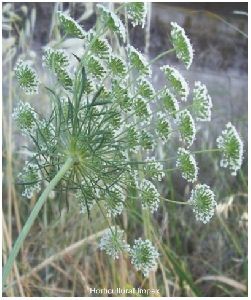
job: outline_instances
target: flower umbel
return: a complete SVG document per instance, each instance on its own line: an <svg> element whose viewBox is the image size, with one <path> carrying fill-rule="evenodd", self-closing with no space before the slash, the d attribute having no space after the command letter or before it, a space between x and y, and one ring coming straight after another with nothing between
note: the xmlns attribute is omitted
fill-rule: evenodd
<svg viewBox="0 0 251 300"><path fill-rule="evenodd" d="M184 141L187 146L190 147L193 143L195 139L196 129L195 124L190 112L186 109L181 111L177 114L177 122L181 140Z"/></svg>
<svg viewBox="0 0 251 300"><path fill-rule="evenodd" d="M140 238L136 240L135 240L134 244L130 251L131 260L136 269L141 271L144 275L144 276L148 277L150 271L155 271L157 267L157 260L159 256L158 252L149 240L143 240Z"/></svg>
<svg viewBox="0 0 251 300"><path fill-rule="evenodd" d="M142 207L145 209L149 209L152 213L157 210L159 205L159 201L160 195L153 183L151 181L144 179L143 179L139 186L140 190L140 198L142 202Z"/></svg>
<svg viewBox="0 0 251 300"><path fill-rule="evenodd" d="M192 110L195 116L196 120L201 121L210 121L211 119L211 115L212 103L211 98L205 85L200 82L201 81L197 81L196 80L195 85L193 92L193 97Z"/></svg>
<svg viewBox="0 0 251 300"><path fill-rule="evenodd" d="M19 177L21 181L25 186L25 190L23 191L22 196L26 197L29 199L31 199L34 194L34 193L39 192L41 187L40 185L42 177L39 169L38 166L32 163L28 162L26 162L23 170L19 175Z"/></svg>
<svg viewBox="0 0 251 300"><path fill-rule="evenodd" d="M156 161L155 157L151 157L150 159L149 157L144 161L146 162L144 165L144 172L146 176L152 179L154 179L160 181L162 180L165 175L165 174L163 171L163 165L159 162Z"/></svg>
<svg viewBox="0 0 251 300"><path fill-rule="evenodd" d="M103 235L100 241L99 246L100 249L103 250L114 259L118 259L120 254L122 254L122 252L128 252L130 249L130 247L126 242L124 238L124 231L122 230L118 227L113 226L113 227L107 229Z"/></svg>
<svg viewBox="0 0 251 300"><path fill-rule="evenodd" d="M196 220L200 221L204 223L208 223L213 216L215 211L215 208L217 204L215 200L215 195L208 185L204 184L197 184L193 190L192 189L190 200L189 198L189 202L193 207L193 211L195 214Z"/></svg>
<svg viewBox="0 0 251 300"><path fill-rule="evenodd" d="M198 172L198 168L194 157L189 151L183 148L179 148L177 154L177 160L176 165L181 171L183 179L184 177L187 181L191 182L195 182L197 179Z"/></svg>
<svg viewBox="0 0 251 300"><path fill-rule="evenodd" d="M243 143L235 127L230 122L226 124L226 129L222 131L221 135L217 138L217 144L218 148L222 151L222 158L220 162L220 166L225 168L229 168L232 172L231 174L235 176L237 172L241 167L243 160Z"/></svg>
<svg viewBox="0 0 251 300"><path fill-rule="evenodd" d="M193 59L193 49L189 39L186 34L183 28L179 26L176 22L171 22L172 29L171 32L171 41L176 52L177 57L184 63L187 69L189 69L192 63Z"/></svg>
<svg viewBox="0 0 251 300"><path fill-rule="evenodd" d="M24 134L29 135L36 127L37 115L29 103L25 103L21 101L19 101L19 103L17 107L14 110L13 115L12 113L13 118L16 122L17 126Z"/></svg>
<svg viewBox="0 0 251 300"><path fill-rule="evenodd" d="M27 95L37 94L38 93L38 89L39 83L38 77L30 62L19 59L15 66L14 71L20 87L22 88Z"/></svg>
<svg viewBox="0 0 251 300"><path fill-rule="evenodd" d="M69 16L62 12L58 12L57 14L60 26L61 26L65 34L72 37L76 38L83 39L86 37L86 33L85 32L79 24L73 19Z"/></svg>
<svg viewBox="0 0 251 300"><path fill-rule="evenodd" d="M189 92L189 88L187 83L183 77L178 70L173 67L169 66L170 65L165 65L160 68L164 73L165 74L168 81L169 81L172 88L176 93L176 94L180 96L182 101L187 101L187 99Z"/></svg>
<svg viewBox="0 0 251 300"><path fill-rule="evenodd" d="M128 18L132 20L132 26L141 25L143 29L145 22L147 12L146 3L142 2L128 2L126 8L127 8Z"/></svg>

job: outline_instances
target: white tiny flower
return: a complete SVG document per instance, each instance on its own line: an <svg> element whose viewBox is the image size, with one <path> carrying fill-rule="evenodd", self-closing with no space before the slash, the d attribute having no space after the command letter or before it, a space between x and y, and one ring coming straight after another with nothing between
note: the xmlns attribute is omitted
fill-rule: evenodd
<svg viewBox="0 0 251 300"><path fill-rule="evenodd" d="M104 251L114 259L118 259L120 254L122 254L122 252L129 252L130 248L130 247L126 242L124 238L124 231L122 230L118 227L113 226L113 227L106 229L106 230L101 239L99 244L99 248Z"/></svg>
<svg viewBox="0 0 251 300"><path fill-rule="evenodd" d="M200 82L201 81L197 81L196 80L195 85L193 92L193 98L192 109L195 116L196 120L201 121L211 121L211 115L212 103L211 98L205 85Z"/></svg>
<svg viewBox="0 0 251 300"><path fill-rule="evenodd" d="M189 202L193 207L193 211L195 214L196 220L200 221L204 223L208 223L213 216L215 212L215 209L217 204L215 200L215 195L208 185L204 184L197 184L193 190L192 190Z"/></svg>
<svg viewBox="0 0 251 300"><path fill-rule="evenodd" d="M197 180L198 173L198 169L197 164L194 157L189 151L184 149L185 148L179 148L177 154L177 158L176 167L180 169L182 173L182 177L186 179L188 181L193 183L194 182Z"/></svg>
<svg viewBox="0 0 251 300"><path fill-rule="evenodd" d="M177 58L181 60L185 65L187 69L189 69L192 63L193 59L193 49L189 39L186 35L186 34L183 28L179 26L176 22L171 22L172 29L171 32L171 41L176 52Z"/></svg>
<svg viewBox="0 0 251 300"><path fill-rule="evenodd" d="M230 122L226 124L226 129L222 131L221 135L216 139L218 148L222 151L222 158L220 162L220 166L225 168L229 168L232 172L231 174L235 176L237 172L241 167L243 160L243 143L235 127Z"/></svg>
<svg viewBox="0 0 251 300"><path fill-rule="evenodd" d="M151 181L144 179L143 179L139 186L140 190L140 198L142 202L142 205L143 209L149 209L152 213L158 209L160 199L160 195L153 183Z"/></svg>
<svg viewBox="0 0 251 300"><path fill-rule="evenodd" d="M135 240L134 244L130 251L131 260L133 265L135 266L136 270L140 270L144 275L144 276L148 277L150 271L156 271L157 267L157 260L159 256L158 252L152 244L150 240L143 240L140 238L136 240Z"/></svg>
<svg viewBox="0 0 251 300"><path fill-rule="evenodd" d="M180 96L182 101L187 101L187 99L189 92L189 88L187 83L183 77L178 70L173 67L169 66L170 65L165 65L160 68L164 73L166 75L167 79L170 83L171 86L176 93Z"/></svg>

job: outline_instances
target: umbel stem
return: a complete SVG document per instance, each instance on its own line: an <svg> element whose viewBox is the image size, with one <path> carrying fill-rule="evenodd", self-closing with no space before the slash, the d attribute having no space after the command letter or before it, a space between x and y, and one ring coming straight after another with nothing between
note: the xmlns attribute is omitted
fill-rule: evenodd
<svg viewBox="0 0 251 300"><path fill-rule="evenodd" d="M74 161L73 158L69 157L53 179L51 180L49 184L43 192L36 203L32 211L25 224L16 241L13 248L10 253L6 263L3 270L3 275L2 279L3 283L3 287L6 283L6 281L14 263L15 258L19 252L22 245L32 226L48 196L62 178L67 171L69 170L72 165Z"/></svg>

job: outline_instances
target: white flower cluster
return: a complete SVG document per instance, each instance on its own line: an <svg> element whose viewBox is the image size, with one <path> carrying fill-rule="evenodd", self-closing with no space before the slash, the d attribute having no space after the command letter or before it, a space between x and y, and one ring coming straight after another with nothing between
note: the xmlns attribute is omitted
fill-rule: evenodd
<svg viewBox="0 0 251 300"><path fill-rule="evenodd" d="M152 244L150 240L143 240L140 238L136 240L135 241L133 247L131 248L129 253L130 253L132 263L135 267L136 269L141 271L146 277L149 276L149 272L152 271L156 271L157 267L157 260L159 256L158 252Z"/></svg>
<svg viewBox="0 0 251 300"><path fill-rule="evenodd" d="M143 54L137 50L131 45L130 44L127 48L130 63L134 68L136 70L140 73L138 74L150 76L151 74L151 69L149 64Z"/></svg>
<svg viewBox="0 0 251 300"><path fill-rule="evenodd" d="M139 135L139 143L140 145L143 149L148 151L153 150L154 147L156 143L152 134L147 131L143 129L143 131L142 129Z"/></svg>
<svg viewBox="0 0 251 300"><path fill-rule="evenodd" d="M132 26L141 25L143 29L144 28L147 11L146 3L144 2L128 2L126 6L128 15L128 17L132 22Z"/></svg>
<svg viewBox="0 0 251 300"><path fill-rule="evenodd" d="M200 221L204 223L208 223L214 214L215 210L217 204L215 200L215 195L208 185L204 184L197 184L193 190L192 190L190 198L188 201L193 207L193 211L195 214L196 220Z"/></svg>
<svg viewBox="0 0 251 300"><path fill-rule="evenodd" d="M138 96L134 99L133 104L133 106L135 114L140 120L142 120L141 124L143 125L146 124L150 124L152 116L151 114L151 110L149 102L144 98L140 96Z"/></svg>
<svg viewBox="0 0 251 300"><path fill-rule="evenodd" d="M143 168L144 170L145 175L150 178L153 179L160 181L162 180L165 175L165 174L163 171L163 165L159 162L156 161L155 157L148 157L145 159L145 163Z"/></svg>
<svg viewBox="0 0 251 300"><path fill-rule="evenodd" d="M184 78L177 69L168 65L165 65L160 68L164 73L165 74L167 79L170 83L171 86L176 93L180 96L182 101L187 101L187 98L189 94L189 87L187 83Z"/></svg>
<svg viewBox="0 0 251 300"><path fill-rule="evenodd" d="M108 68L109 66L109 71L111 72L112 76L120 78L125 78L125 77L127 70L126 64L122 58L117 55L113 54L110 57L109 63Z"/></svg>
<svg viewBox="0 0 251 300"><path fill-rule="evenodd" d="M128 149L132 151L133 152L138 152L139 148L139 139L138 132L134 126L129 124L127 124L125 125L126 133L126 139L128 147Z"/></svg>
<svg viewBox="0 0 251 300"><path fill-rule="evenodd" d="M118 259L120 254L123 252L129 252L130 248L130 247L126 242L124 238L124 231L122 230L118 227L113 226L113 227L107 229L103 235L100 241L99 246L100 249L103 250L109 255L113 257L113 259Z"/></svg>
<svg viewBox="0 0 251 300"><path fill-rule="evenodd" d="M34 164L27 161L25 164L23 171L19 175L19 177L22 183L24 184L25 188L23 192L22 191L22 196L26 197L29 199L31 199L34 194L35 193L40 191L41 185L40 186L41 178L41 173L37 165Z"/></svg>
<svg viewBox="0 0 251 300"><path fill-rule="evenodd" d="M190 112L186 109L179 111L177 115L177 123L180 134L181 141L184 141L187 145L187 147L190 147L193 143L195 139L196 131L195 123L192 117Z"/></svg>
<svg viewBox="0 0 251 300"><path fill-rule="evenodd" d="M211 121L211 115L212 103L210 95L208 93L207 87L199 81L195 81L195 86L193 92L193 99L192 108L193 112L195 115L196 120L201 121Z"/></svg>
<svg viewBox="0 0 251 300"><path fill-rule="evenodd" d="M152 182L148 180L144 179L143 179L140 184L139 186L140 192L140 196L142 203L143 210L144 209L149 209L152 213L158 209L160 199L160 195L158 191Z"/></svg>
<svg viewBox="0 0 251 300"><path fill-rule="evenodd" d="M176 114L179 110L179 106L178 102L176 98L169 90L170 89L165 88L162 92L161 99L162 97L163 104L165 109L168 113L174 117L176 116Z"/></svg>
<svg viewBox="0 0 251 300"><path fill-rule="evenodd" d="M25 103L21 101L19 101L18 106L15 108L13 113L12 116L16 123L18 128L25 134L28 135L32 133L36 127L36 122L38 121L38 117L37 115L29 103Z"/></svg>
<svg viewBox="0 0 251 300"><path fill-rule="evenodd" d="M157 114L156 127L156 131L161 139L164 141L167 141L169 139L171 132L171 125L169 120L167 119L166 114L165 114L162 112L158 112Z"/></svg>
<svg viewBox="0 0 251 300"><path fill-rule="evenodd" d="M171 28L172 26L171 35L171 41L176 52L177 58L181 60L185 65L187 69L189 69L192 63L193 59L193 49L189 39L186 34L183 28L179 26L176 22L171 22Z"/></svg>
<svg viewBox="0 0 251 300"><path fill-rule="evenodd" d="M99 80L103 78L106 74L106 68L103 62L96 56L95 55L91 55L88 59L87 61L86 72L94 78L95 78Z"/></svg>
<svg viewBox="0 0 251 300"><path fill-rule="evenodd" d="M105 26L106 26L112 31L116 33L122 38L123 42L125 42L126 34L125 28L122 22L117 15L102 5L101 4L97 4L96 6L101 15L101 17L103 20Z"/></svg>
<svg viewBox="0 0 251 300"><path fill-rule="evenodd" d="M104 203L105 209L106 207L107 216L109 217L114 216L114 217L121 214L124 208L124 202L126 197L124 192L122 188L119 186L113 186L109 188L109 192L104 195L103 198L105 202Z"/></svg>
<svg viewBox="0 0 251 300"><path fill-rule="evenodd" d="M112 49L110 45L107 40L107 39L95 36L95 31L94 33L91 29L91 32L88 32L88 36L90 44L90 49L91 53L97 56L101 59L107 60L109 59L112 52Z"/></svg>
<svg viewBox="0 0 251 300"><path fill-rule="evenodd" d="M237 172L241 167L243 160L243 143L235 127L230 122L226 124L226 129L222 131L221 135L216 139L218 148L222 151L222 158L220 162L220 166L225 168L229 168L232 172L231 174L235 176Z"/></svg>
<svg viewBox="0 0 251 300"><path fill-rule="evenodd" d="M69 63L69 57L66 51L58 49L53 49L49 47L45 47L44 54L42 58L43 60L43 65L47 67L57 78L59 82L63 85L65 89L70 89L72 85L72 81L71 76L68 69Z"/></svg>
<svg viewBox="0 0 251 300"><path fill-rule="evenodd" d="M38 90L39 82L38 77L35 71L31 65L31 62L27 61L22 61L24 60L19 59L16 64L14 70L19 85L27 95L38 94Z"/></svg>
<svg viewBox="0 0 251 300"><path fill-rule="evenodd" d="M73 19L71 17L60 11L56 13L57 14L60 25L62 27L65 34L75 38L83 39L86 37L86 33L78 23Z"/></svg>
<svg viewBox="0 0 251 300"><path fill-rule="evenodd" d="M194 182L197 180L198 173L198 169L197 164L193 155L187 150L183 148L179 148L177 152L177 159L176 166L181 170L182 176L182 177L188 181L193 183Z"/></svg>
<svg viewBox="0 0 251 300"><path fill-rule="evenodd" d="M154 100L155 91L153 86L150 81L148 81L144 76L143 78L142 76L137 79L137 94L138 94L142 97L147 99L148 101L150 100Z"/></svg>

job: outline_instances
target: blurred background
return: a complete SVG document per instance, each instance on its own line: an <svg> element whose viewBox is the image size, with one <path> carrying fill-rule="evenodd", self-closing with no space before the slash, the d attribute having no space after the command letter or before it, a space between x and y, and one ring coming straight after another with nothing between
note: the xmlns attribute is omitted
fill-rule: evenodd
<svg viewBox="0 0 251 300"><path fill-rule="evenodd" d="M231 176L228 171L219 168L219 160L217 154L205 154L196 156L200 167L200 181L213 187L218 202L217 213L210 223L205 225L196 222L190 208L163 203L158 211L149 221L147 229L142 224L142 219L136 212L138 207L129 207L118 221L128 234L128 239L144 235L145 231L151 231L153 243L158 247L160 254L159 269L146 280L131 266L128 257L121 258L115 262L97 249L97 238L106 226L98 210L94 211L91 221L79 213L79 207L74 199L70 203L69 211L65 206L60 212L57 204L52 198L48 200L24 243L21 253L17 258L12 275L9 279L9 288L4 291L4 296L89 296L89 287L104 288L159 288L161 296L247 296L247 199L247 153L248 57L247 34L248 26L247 3L160 3L148 3L148 20L144 29L130 27L131 43L143 52L151 59L170 47L169 37L170 22L174 21L184 28L192 42L195 52L193 65L187 72L173 55L165 57L153 66L153 84L157 88L163 85L164 79L159 70L160 66L167 63L176 66L182 73L191 85L197 79L206 84L214 104L212 122L204 124L199 129L194 149L215 148L215 140L226 123L231 120L243 138L245 151L243 167L236 177ZM60 34L55 26L55 11L66 10L88 31L96 21L95 3L2 3L3 19L3 193L3 264L11 247L36 201L36 196L29 201L21 196L22 188L15 184L15 180L29 154L25 147L29 143L19 133L12 122L11 114L21 93L16 89L13 73L13 66L19 56L34 60L41 76L47 77L42 69L41 60L42 47L53 44ZM165 197L173 199L187 199L191 188L181 177L179 173L173 172L160 184L159 189ZM23 100L29 101L42 112L46 113L49 100L47 94L41 94L33 99L29 97ZM155 149L159 156L165 158L177 150L178 140L174 140L164 147L160 145ZM64 41L62 47L69 50L73 49L76 54L82 43L73 39ZM111 9L116 3L106 3Z"/></svg>

